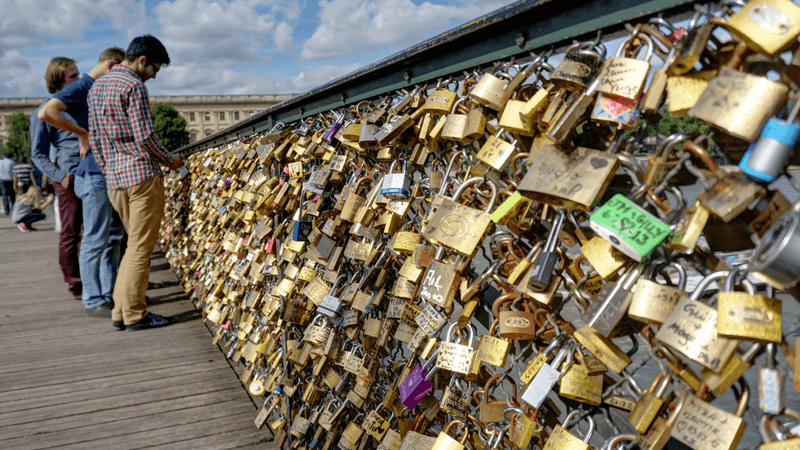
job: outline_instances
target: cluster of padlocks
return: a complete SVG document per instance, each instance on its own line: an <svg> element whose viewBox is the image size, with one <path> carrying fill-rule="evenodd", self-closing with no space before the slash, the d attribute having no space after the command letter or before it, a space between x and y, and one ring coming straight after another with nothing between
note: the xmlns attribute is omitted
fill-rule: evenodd
<svg viewBox="0 0 800 450"><path fill-rule="evenodd" d="M746 428L745 411L757 420L763 449L800 448L798 414L787 406L787 372L800 372L793 350L795 329L782 328L782 300L797 303L792 289L800 277L800 209L767 185L785 174L800 133L794 119L798 109L800 8L788 0L766 0L699 12L684 30L658 17L634 26L613 57L599 40L573 44L554 68L543 54L520 66L508 61L491 71L473 73L318 115L188 157L189 175L168 177L168 202L160 240L169 262L229 357L245 367L240 378L252 395L265 397L255 425L269 424L281 448L400 449L588 449L595 423L609 434L593 439L605 448L691 448L700 450L736 448ZM642 137L631 129L656 122L665 114L701 119L714 128L713 139L737 166L719 167L707 149L707 135L684 133L667 136L644 164L631 154ZM754 252L747 263L730 267L713 254L743 232ZM687 204L679 187L698 184L702 190L694 204ZM751 407L747 376L757 377L758 408ZM685 290L687 270L703 278L690 293ZM647 363L656 369L648 380L635 373ZM722 396L737 399L732 408L715 407ZM720 26L732 35L726 43L711 32ZM649 61L656 56L666 62L652 75ZM780 57L796 50L791 62ZM766 363L752 366L763 353Z"/></svg>

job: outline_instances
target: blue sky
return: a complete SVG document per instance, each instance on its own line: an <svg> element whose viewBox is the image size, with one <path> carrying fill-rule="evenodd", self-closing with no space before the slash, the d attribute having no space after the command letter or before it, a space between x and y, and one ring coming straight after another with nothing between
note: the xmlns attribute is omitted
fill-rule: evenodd
<svg viewBox="0 0 800 450"><path fill-rule="evenodd" d="M148 33L161 39L171 56L172 64L146 83L151 95L238 94L279 94L304 92L515 1L505 0L212 0L3 0L0 4L0 97L43 97L48 95L42 78L47 64L53 56L66 56L77 60L81 74L93 68L100 52L111 45L126 48L131 38Z"/></svg>

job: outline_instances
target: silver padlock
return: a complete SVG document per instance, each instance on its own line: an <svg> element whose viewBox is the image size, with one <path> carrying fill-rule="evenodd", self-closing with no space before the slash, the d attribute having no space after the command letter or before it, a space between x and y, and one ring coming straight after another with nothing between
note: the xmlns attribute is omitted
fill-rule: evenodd
<svg viewBox="0 0 800 450"><path fill-rule="evenodd" d="M766 414L776 415L781 413L785 406L787 370L778 370L775 366L775 343L770 343L766 345L766 358L765 365L759 368L759 408Z"/></svg>
<svg viewBox="0 0 800 450"><path fill-rule="evenodd" d="M395 173L393 172L398 161L393 161L390 167L389 173L385 175L382 183L382 187L380 191L381 195L391 199L407 199L410 195L410 178L407 172L408 165L407 161L403 161L403 171L400 173Z"/></svg>
<svg viewBox="0 0 800 450"><path fill-rule="evenodd" d="M791 288L800 281L800 212L798 212L799 203L791 210L787 212L781 217L768 229L754 251L751 261L750 271L757 277L772 285L774 288L783 290Z"/></svg>

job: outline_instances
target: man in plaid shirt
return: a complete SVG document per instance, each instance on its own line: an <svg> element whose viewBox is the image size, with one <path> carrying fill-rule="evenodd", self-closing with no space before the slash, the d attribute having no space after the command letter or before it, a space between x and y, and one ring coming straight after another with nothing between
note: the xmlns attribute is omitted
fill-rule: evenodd
<svg viewBox="0 0 800 450"><path fill-rule="evenodd" d="M165 197L164 184L159 164L174 170L183 165L182 157L173 155L161 144L155 134L145 81L156 76L162 65L169 65L170 59L164 46L157 38L148 35L134 38L127 50L125 60L95 82L88 94L89 118L89 144L100 168L105 175L109 199L121 218L128 237L128 246L120 264L113 294L115 305L112 313L113 327L118 330L137 330L174 324L174 318L159 316L148 312L145 298L150 268L150 256L155 246L158 231L164 211Z"/></svg>

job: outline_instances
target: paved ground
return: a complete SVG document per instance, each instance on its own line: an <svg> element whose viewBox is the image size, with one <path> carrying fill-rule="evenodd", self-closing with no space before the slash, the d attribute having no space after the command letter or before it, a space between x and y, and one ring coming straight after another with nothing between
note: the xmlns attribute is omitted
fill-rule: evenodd
<svg viewBox="0 0 800 450"><path fill-rule="evenodd" d="M140 448L189 449L275 448L267 429L257 430L253 424L256 408L222 353L211 341L210 334L160 254L153 254L151 281L165 283L163 288L150 291L151 309L154 313L177 316L180 323L167 328L134 332L112 330L111 320L87 317L81 304L68 294L57 264L57 235L54 231L52 216L36 225L41 231L24 234L18 231L8 216L0 215L0 357L0 448L27 449L61 448L66 449L136 449Z"/></svg>

